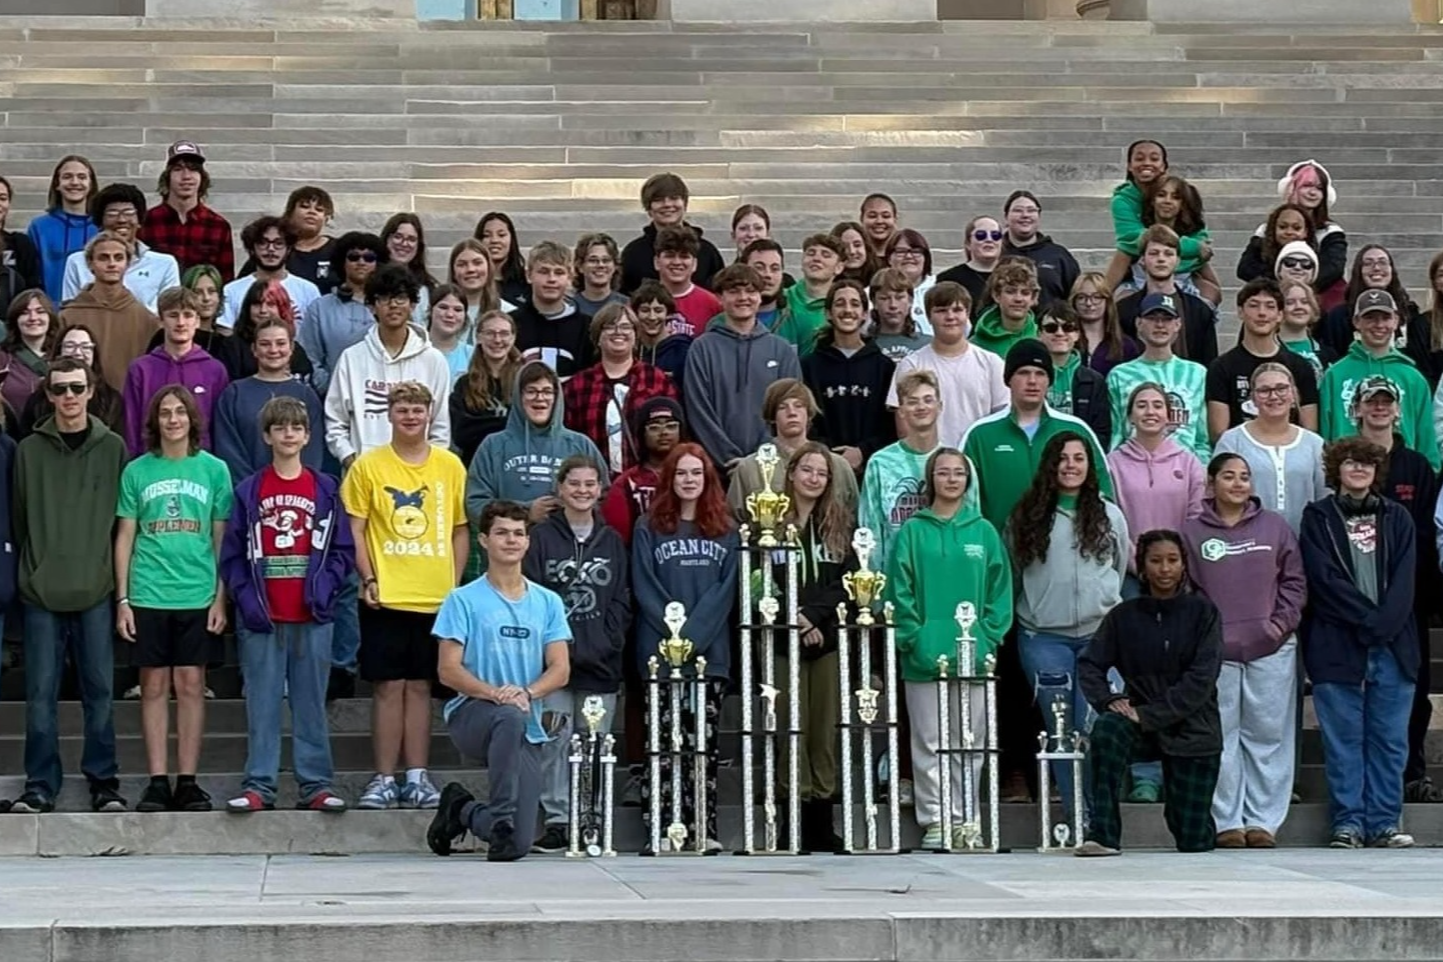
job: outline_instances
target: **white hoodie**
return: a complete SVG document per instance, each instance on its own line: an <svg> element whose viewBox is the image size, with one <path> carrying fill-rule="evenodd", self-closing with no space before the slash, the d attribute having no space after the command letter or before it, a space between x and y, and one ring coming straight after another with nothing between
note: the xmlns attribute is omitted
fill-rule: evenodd
<svg viewBox="0 0 1443 962"><path fill-rule="evenodd" d="M326 445L340 462L390 442L391 438L387 399L390 389L401 382L416 381L428 387L433 396L432 420L429 437L433 443L445 447L450 442L449 403L451 379L445 355L428 343L418 328L408 326L406 343L394 358L381 344L377 328L373 327L360 342L342 352L332 374L325 402Z"/></svg>
<svg viewBox="0 0 1443 962"><path fill-rule="evenodd" d="M157 313L158 296L164 289L181 286L181 276L176 259L171 255L157 251L137 240L135 253L123 278L123 284L151 313ZM84 249L71 254L66 260L62 284L62 301L67 302L77 296L83 288L95 279L86 261Z"/></svg>

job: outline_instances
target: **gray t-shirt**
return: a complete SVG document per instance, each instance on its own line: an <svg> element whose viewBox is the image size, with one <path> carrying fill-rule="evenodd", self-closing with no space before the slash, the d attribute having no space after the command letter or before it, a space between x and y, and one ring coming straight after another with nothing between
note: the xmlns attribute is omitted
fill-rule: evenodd
<svg viewBox="0 0 1443 962"><path fill-rule="evenodd" d="M1375 513L1345 516L1345 528L1349 545L1353 570L1353 579L1359 591L1376 604L1378 600L1376 557L1378 536L1379 515Z"/></svg>

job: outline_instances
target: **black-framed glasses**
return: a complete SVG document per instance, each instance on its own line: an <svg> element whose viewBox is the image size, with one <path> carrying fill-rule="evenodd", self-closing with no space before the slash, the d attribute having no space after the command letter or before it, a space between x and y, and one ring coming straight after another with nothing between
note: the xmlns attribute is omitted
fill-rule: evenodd
<svg viewBox="0 0 1443 962"><path fill-rule="evenodd" d="M989 240L995 242L1002 240L1004 232L1000 230L985 230L979 229L973 231L973 239L980 242Z"/></svg>
<svg viewBox="0 0 1443 962"><path fill-rule="evenodd" d="M47 393L53 397L63 397L67 392L75 396L82 396L89 388L88 384L81 382L66 382L61 384L48 383L46 386Z"/></svg>
<svg viewBox="0 0 1443 962"><path fill-rule="evenodd" d="M1075 333L1078 329L1077 325L1071 322L1047 321L1040 326L1040 330L1045 333L1054 334L1061 332L1070 333Z"/></svg>

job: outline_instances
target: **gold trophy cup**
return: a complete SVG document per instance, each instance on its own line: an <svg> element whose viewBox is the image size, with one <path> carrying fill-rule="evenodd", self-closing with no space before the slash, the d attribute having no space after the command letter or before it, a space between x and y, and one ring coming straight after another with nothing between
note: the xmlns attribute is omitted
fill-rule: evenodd
<svg viewBox="0 0 1443 962"><path fill-rule="evenodd" d="M670 602L665 607L663 621L671 632L670 637L662 641L658 647L658 653L674 671L678 670L690 660L694 647L691 641L681 637L681 630L687 619L684 605L679 602Z"/></svg>
<svg viewBox="0 0 1443 962"><path fill-rule="evenodd" d="M887 582L886 574L869 569L870 556L876 545L875 535L869 528L859 527L853 535L852 546L858 558L859 570L842 575L843 586L848 596L856 605L858 610L857 623L862 626L869 627L875 624L872 607L881 594Z"/></svg>
<svg viewBox="0 0 1443 962"><path fill-rule="evenodd" d="M790 506L790 499L784 494L773 489L772 480L776 467L782 462L775 444L767 443L759 447L755 456L761 475L763 489L748 495L745 502L748 513L760 532L758 545L762 547L778 547L777 531Z"/></svg>

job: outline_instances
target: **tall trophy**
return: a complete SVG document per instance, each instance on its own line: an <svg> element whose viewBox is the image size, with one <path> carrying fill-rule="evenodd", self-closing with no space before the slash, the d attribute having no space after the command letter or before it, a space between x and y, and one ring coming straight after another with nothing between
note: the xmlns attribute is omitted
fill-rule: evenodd
<svg viewBox="0 0 1443 962"><path fill-rule="evenodd" d="M774 490L772 477L781 460L774 444L763 444L755 454L764 487L745 499L751 521L740 528L741 551L739 575L740 604L742 613L740 666L743 823L742 854L796 854L801 852L799 778L800 700L800 613L798 603L800 541L794 525L782 526L790 506L790 498ZM763 839L758 843L756 817L756 760L758 740L763 760ZM786 748L786 841L782 841L777 762L784 743ZM774 640L778 631L786 633L787 673L785 690L777 686ZM776 699L786 694L786 728L780 727ZM780 592L773 565L782 565L784 582ZM752 659L760 658L761 683L756 682ZM759 575L760 593L754 592L753 574ZM758 697L762 704L758 726Z"/></svg>
<svg viewBox="0 0 1443 962"><path fill-rule="evenodd" d="M607 715L602 696L593 694L585 697L580 714L586 724L586 733L573 733L570 744L569 847L567 857L591 857L614 856L614 783L616 760L614 734L600 731Z"/></svg>
<svg viewBox="0 0 1443 962"><path fill-rule="evenodd" d="M880 839L878 821L879 811L874 739L883 733L890 764L895 772L899 751L897 664L892 605L883 606L883 691L873 687L871 642L876 621L873 610L887 582L886 574L870 569L870 559L877 543L873 531L860 526L853 536L852 546L858 560L858 570L843 575L843 586L856 611L856 619L849 624L847 603L837 605L840 638L838 647L840 760L844 851L851 853L895 853L900 851L900 808L894 794L888 807L889 834L885 846ZM857 842L856 821L857 795L854 774L854 742L860 740L862 788L861 804L865 833L862 843ZM856 679L852 672L852 648L856 648ZM878 699L885 695L885 716Z"/></svg>
<svg viewBox="0 0 1443 962"><path fill-rule="evenodd" d="M666 606L663 619L671 634L658 645L658 653L648 660L649 850L649 855L708 855L706 832L711 802L707 784L708 745L706 724L707 694L704 657L692 658L694 645L680 635L687 618L684 605L673 601ZM684 816L683 796L685 781L684 767L691 765L694 832L688 828ZM663 833L662 768L667 768L670 788L669 821ZM689 750L685 743L685 721L682 714L688 705L693 714L693 742ZM669 721L666 741L662 740L662 705L664 696L667 702Z"/></svg>
<svg viewBox="0 0 1443 962"><path fill-rule="evenodd" d="M979 674L976 655L977 647L972 631L978 619L974 603L964 601L958 605L954 616L959 628L955 672L946 654L938 657L937 706L939 725L938 765L940 785L941 852L997 852L999 847L1000 803L998 760L995 655L987 654ZM953 766L961 766L962 814L960 845L953 841L955 827ZM980 803L980 776L985 770L988 790L988 818L984 823ZM958 710L958 733L953 731L952 706L955 700ZM976 728L980 721L986 727L979 744Z"/></svg>
<svg viewBox="0 0 1443 962"><path fill-rule="evenodd" d="M1040 841L1038 852L1072 852L1083 840L1083 764L1085 753L1082 732L1068 730L1068 699L1058 697L1052 702L1051 711L1053 722L1052 732L1043 731L1038 734L1039 797ZM1051 763L1070 766L1073 783L1070 818L1053 824L1051 813Z"/></svg>

